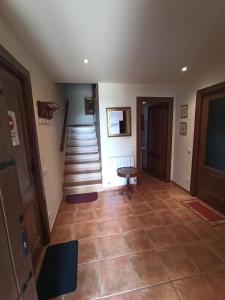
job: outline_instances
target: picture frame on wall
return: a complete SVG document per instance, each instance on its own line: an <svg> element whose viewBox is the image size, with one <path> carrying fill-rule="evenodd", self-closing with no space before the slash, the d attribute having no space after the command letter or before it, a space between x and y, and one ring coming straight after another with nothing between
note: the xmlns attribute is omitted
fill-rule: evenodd
<svg viewBox="0 0 225 300"><path fill-rule="evenodd" d="M94 99L91 97L85 97L84 99L85 115L94 115Z"/></svg>
<svg viewBox="0 0 225 300"><path fill-rule="evenodd" d="M187 134L187 122L180 122L180 135L186 136Z"/></svg>
<svg viewBox="0 0 225 300"><path fill-rule="evenodd" d="M106 108L107 120L107 127L108 137L118 137L131 136L131 107L112 107L110 108Z"/></svg>
<svg viewBox="0 0 225 300"><path fill-rule="evenodd" d="M187 118L188 116L188 105L187 104L185 105L181 105L180 110L180 117L183 118Z"/></svg>

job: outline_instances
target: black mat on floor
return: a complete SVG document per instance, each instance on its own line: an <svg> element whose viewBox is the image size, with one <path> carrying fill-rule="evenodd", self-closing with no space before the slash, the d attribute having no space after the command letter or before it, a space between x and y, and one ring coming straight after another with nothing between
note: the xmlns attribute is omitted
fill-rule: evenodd
<svg viewBox="0 0 225 300"><path fill-rule="evenodd" d="M55 297L75 291L77 286L77 274L78 252L78 241L71 241L63 243L49 246L46 251L45 255L38 279L37 284L37 291L39 300L44 300Z"/></svg>

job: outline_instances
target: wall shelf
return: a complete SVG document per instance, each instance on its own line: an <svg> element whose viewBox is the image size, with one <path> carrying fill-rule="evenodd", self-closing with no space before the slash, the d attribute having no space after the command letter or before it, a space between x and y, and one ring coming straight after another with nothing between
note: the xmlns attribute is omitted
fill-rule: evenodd
<svg viewBox="0 0 225 300"><path fill-rule="evenodd" d="M51 102L37 101L38 115L39 118L50 120L53 119L54 112L60 109L61 109L60 105L56 104L58 103Z"/></svg>

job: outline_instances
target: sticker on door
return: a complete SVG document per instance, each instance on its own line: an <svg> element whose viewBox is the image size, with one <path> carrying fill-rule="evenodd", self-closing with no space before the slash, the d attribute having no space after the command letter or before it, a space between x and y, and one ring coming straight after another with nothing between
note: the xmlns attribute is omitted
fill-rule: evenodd
<svg viewBox="0 0 225 300"><path fill-rule="evenodd" d="M20 145L20 143L19 139L17 126L15 113L12 111L8 111L8 122L10 130L12 142L12 145L15 146Z"/></svg>

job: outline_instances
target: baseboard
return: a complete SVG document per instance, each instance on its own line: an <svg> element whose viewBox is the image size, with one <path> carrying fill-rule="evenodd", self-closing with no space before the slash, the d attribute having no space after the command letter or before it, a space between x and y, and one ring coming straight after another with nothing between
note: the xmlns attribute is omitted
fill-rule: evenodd
<svg viewBox="0 0 225 300"><path fill-rule="evenodd" d="M171 182L180 188L189 193L190 193L190 190L189 190L185 187L173 180L171 180Z"/></svg>
<svg viewBox="0 0 225 300"><path fill-rule="evenodd" d="M51 221L52 224L50 224L50 232L51 232L55 222L59 209L60 205L63 200L64 194L63 196L63 191L60 198L61 200L58 202L57 207L55 211L54 215L52 219L52 223Z"/></svg>

